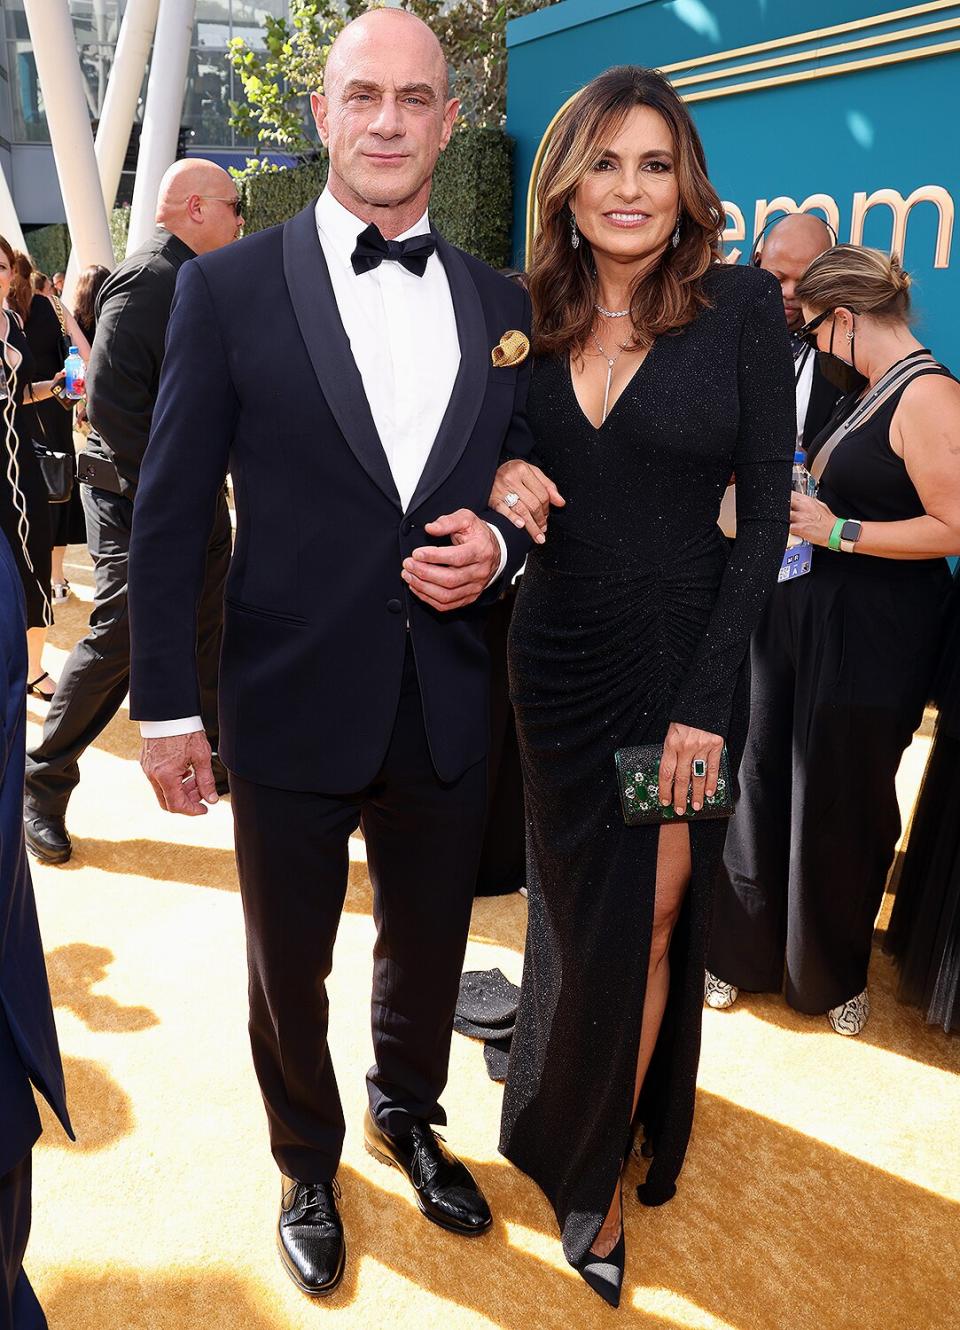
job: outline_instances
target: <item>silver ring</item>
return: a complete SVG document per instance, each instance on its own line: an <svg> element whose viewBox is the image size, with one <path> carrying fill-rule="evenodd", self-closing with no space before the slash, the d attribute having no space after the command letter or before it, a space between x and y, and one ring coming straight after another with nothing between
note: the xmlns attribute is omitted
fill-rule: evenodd
<svg viewBox="0 0 960 1330"><path fill-rule="evenodd" d="M694 778L704 778L707 773L707 763L705 758L695 758L692 763L692 773Z"/></svg>
<svg viewBox="0 0 960 1330"><path fill-rule="evenodd" d="M516 493L511 491L506 494L503 501L511 510L516 506L519 501L519 495Z"/></svg>

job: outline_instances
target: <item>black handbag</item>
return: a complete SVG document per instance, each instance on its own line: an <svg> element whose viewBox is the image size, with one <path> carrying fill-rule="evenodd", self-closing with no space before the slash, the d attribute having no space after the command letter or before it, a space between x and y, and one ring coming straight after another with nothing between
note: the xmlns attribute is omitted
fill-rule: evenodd
<svg viewBox="0 0 960 1330"><path fill-rule="evenodd" d="M46 485L49 503L64 503L69 501L72 495L75 478L74 457L70 454L54 452L45 445L34 440L33 446Z"/></svg>
<svg viewBox="0 0 960 1330"><path fill-rule="evenodd" d="M700 811L694 811L688 795L685 813L678 815L672 803L666 807L660 804L658 792L659 770L663 749L663 745L649 744L619 749L615 754L618 786L624 820L627 825L654 824L675 821L698 821L730 817L734 812L733 793L729 770L729 760L726 745L722 748L716 791L713 797L706 797Z"/></svg>
<svg viewBox="0 0 960 1330"><path fill-rule="evenodd" d="M49 503L64 503L69 501L72 495L76 471L73 454L54 452L46 443L33 439L32 444L47 490ZM41 418L37 412L36 419L45 437L46 432Z"/></svg>

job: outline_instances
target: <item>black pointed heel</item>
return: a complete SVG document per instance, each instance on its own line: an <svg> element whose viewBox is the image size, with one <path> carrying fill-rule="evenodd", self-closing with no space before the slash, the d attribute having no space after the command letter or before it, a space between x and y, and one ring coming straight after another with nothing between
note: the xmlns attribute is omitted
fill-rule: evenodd
<svg viewBox="0 0 960 1330"><path fill-rule="evenodd" d="M600 1257L589 1251L583 1259L575 1268L588 1286L614 1308L619 1306L625 1266L625 1237L622 1229L616 1245L606 1257Z"/></svg>

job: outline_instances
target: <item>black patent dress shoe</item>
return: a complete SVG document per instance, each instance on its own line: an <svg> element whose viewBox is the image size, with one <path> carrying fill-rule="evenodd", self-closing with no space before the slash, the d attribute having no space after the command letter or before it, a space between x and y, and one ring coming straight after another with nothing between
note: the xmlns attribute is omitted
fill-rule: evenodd
<svg viewBox="0 0 960 1330"><path fill-rule="evenodd" d="M332 1293L342 1281L346 1262L346 1249L343 1227L337 1204L340 1196L340 1185L334 1180L330 1183L300 1183L283 1175L283 1189L277 1232L278 1250L285 1269L292 1281L305 1293L312 1296L323 1296Z"/></svg>
<svg viewBox="0 0 960 1330"><path fill-rule="evenodd" d="M374 1121L368 1108L364 1124L365 1144L369 1153L383 1163L397 1168L406 1175L414 1190L418 1207L425 1217L448 1231L471 1236L485 1232L493 1222L489 1207L479 1187L465 1165L458 1160L426 1121L414 1121L409 1132L399 1136L388 1135Z"/></svg>
<svg viewBox="0 0 960 1330"><path fill-rule="evenodd" d="M67 832L63 818L49 817L25 817L24 822L26 846L29 851L39 862L49 864L60 864L69 860L72 853L72 842Z"/></svg>

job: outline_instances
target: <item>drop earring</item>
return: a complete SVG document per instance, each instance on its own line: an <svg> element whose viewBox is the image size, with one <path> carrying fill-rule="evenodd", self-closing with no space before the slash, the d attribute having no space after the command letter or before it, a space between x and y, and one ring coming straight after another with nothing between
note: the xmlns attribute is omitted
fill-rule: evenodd
<svg viewBox="0 0 960 1330"><path fill-rule="evenodd" d="M580 235L578 230L575 216L571 213L571 247L576 251L580 245Z"/></svg>
<svg viewBox="0 0 960 1330"><path fill-rule="evenodd" d="M675 230L672 236L671 243L673 248L677 248L680 242L681 226L681 217L679 214L678 216Z"/></svg>

